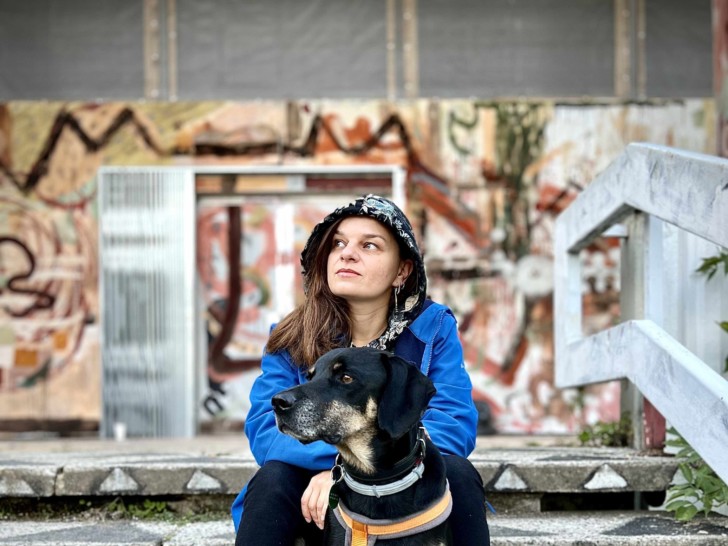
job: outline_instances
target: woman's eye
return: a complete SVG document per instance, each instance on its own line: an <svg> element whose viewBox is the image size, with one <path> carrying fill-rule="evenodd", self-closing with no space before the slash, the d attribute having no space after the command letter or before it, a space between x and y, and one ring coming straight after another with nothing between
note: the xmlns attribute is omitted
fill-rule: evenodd
<svg viewBox="0 0 728 546"><path fill-rule="evenodd" d="M375 243L369 242L368 242L364 244L364 248L370 250L374 250L378 249L378 247Z"/></svg>
<svg viewBox="0 0 728 546"><path fill-rule="evenodd" d="M345 245L346 244L342 241L340 240L336 240L333 242L333 246L337 248L343 248Z"/></svg>
<svg viewBox="0 0 728 546"><path fill-rule="evenodd" d="M347 374L343 374L340 379L340 381L344 384L349 384L353 382L353 378L349 375Z"/></svg>

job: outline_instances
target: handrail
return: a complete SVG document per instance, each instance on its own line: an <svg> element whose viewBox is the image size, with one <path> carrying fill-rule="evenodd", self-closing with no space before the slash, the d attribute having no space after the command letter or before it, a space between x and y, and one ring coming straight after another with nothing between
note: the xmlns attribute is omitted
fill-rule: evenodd
<svg viewBox="0 0 728 546"><path fill-rule="evenodd" d="M645 292L638 294L629 320L594 335L584 336L582 332L582 286L579 252L608 229L640 211L728 249L728 160L650 144L630 144L569 206L556 220L554 245L555 305L554 335L555 339L556 386L563 388L620 379L629 379L691 445L724 481L728 482L728 382L663 329L654 302L660 299L659 288L647 283L649 268L660 266L650 254L650 243L656 243L648 228L642 240L626 241L625 246L637 244L644 253L640 271L631 271L630 275L643 278Z"/></svg>

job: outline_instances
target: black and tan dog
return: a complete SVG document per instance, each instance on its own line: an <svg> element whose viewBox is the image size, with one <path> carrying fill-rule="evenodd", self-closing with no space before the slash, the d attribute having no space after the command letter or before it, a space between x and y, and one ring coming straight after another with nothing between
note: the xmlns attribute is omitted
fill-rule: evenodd
<svg viewBox="0 0 728 546"><path fill-rule="evenodd" d="M367 348L347 348L333 350L321 357L311 371L308 382L277 394L272 398L278 429L304 443L322 440L336 446L340 455L332 472L333 481L331 509L327 511L324 533L326 545L371 544L378 538L385 539L388 546L419 545L444 545L452 543L447 519L452 503L445 476L445 465L441 454L425 435L419 421L436 389L431 381L414 366L394 354Z"/></svg>

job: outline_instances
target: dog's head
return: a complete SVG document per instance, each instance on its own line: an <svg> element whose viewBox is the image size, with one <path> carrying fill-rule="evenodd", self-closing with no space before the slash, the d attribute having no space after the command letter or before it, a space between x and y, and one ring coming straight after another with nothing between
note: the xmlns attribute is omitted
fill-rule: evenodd
<svg viewBox="0 0 728 546"><path fill-rule="evenodd" d="M399 438L417 424L435 391L433 383L414 366L394 354L370 348L344 348L331 351L321 357L311 370L308 382L276 394L272 399L277 425L280 430L304 443L321 440L331 444L353 448L355 443L367 443L374 437L382 433L393 439Z"/></svg>

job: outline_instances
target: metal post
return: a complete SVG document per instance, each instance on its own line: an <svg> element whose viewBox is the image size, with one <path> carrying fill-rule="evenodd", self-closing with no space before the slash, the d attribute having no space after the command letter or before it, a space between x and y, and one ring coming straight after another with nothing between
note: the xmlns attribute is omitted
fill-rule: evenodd
<svg viewBox="0 0 728 546"><path fill-rule="evenodd" d="M144 65L145 87L144 96L146 99L157 100L161 99L161 63L160 32L160 13L158 0L144 0Z"/></svg>
<svg viewBox="0 0 728 546"><path fill-rule="evenodd" d="M614 78L614 93L618 98L627 99L642 99L646 97L646 35L645 12L645 0L614 0L615 55Z"/></svg>
<svg viewBox="0 0 728 546"><path fill-rule="evenodd" d="M403 65L405 96L409 99L416 99L419 95L419 63L417 19L417 0L404 0L403 7Z"/></svg>
<svg viewBox="0 0 728 546"><path fill-rule="evenodd" d="M387 51L386 55L387 75L387 97L388 101L392 102L396 101L397 95L397 34L396 0L386 0L386 22L387 42L386 47Z"/></svg>
<svg viewBox="0 0 728 546"><path fill-rule="evenodd" d="M145 90L144 97L149 100L177 100L177 19L176 0L144 0L144 60Z"/></svg>

